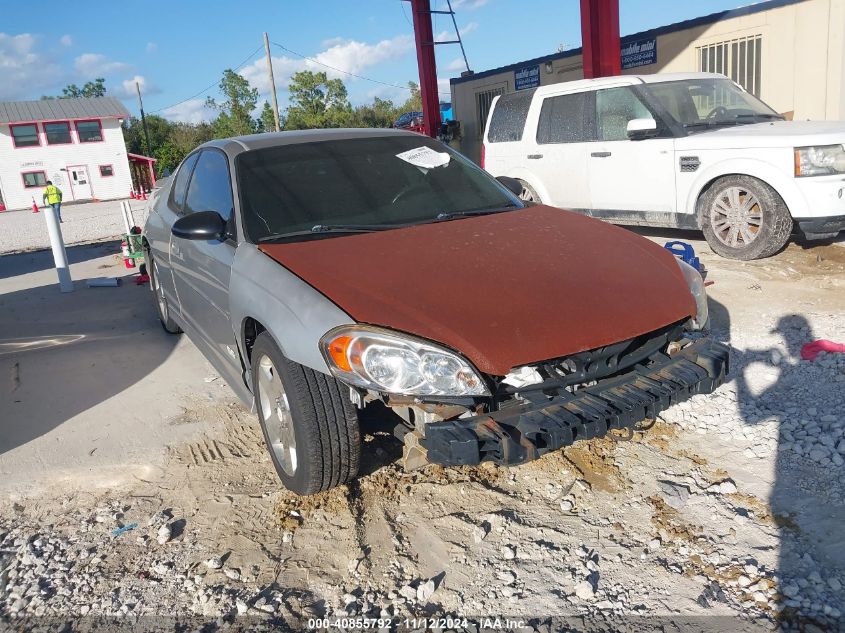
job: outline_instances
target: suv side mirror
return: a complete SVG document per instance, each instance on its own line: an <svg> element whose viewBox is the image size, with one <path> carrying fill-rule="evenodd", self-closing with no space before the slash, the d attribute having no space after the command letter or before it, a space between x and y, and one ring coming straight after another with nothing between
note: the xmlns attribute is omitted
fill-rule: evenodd
<svg viewBox="0 0 845 633"><path fill-rule="evenodd" d="M207 241L210 240L222 240L226 230L226 223L220 215L214 211L203 211L194 213L181 217L172 225L171 230L173 235L182 239Z"/></svg>
<svg viewBox="0 0 845 633"><path fill-rule="evenodd" d="M495 178L511 192L516 196L520 196L523 191L523 187L522 183L518 180L514 178L505 176L500 176Z"/></svg>
<svg viewBox="0 0 845 633"><path fill-rule="evenodd" d="M638 118L628 121L626 130L628 138L631 140L640 140L652 137L657 134L657 122L652 118Z"/></svg>

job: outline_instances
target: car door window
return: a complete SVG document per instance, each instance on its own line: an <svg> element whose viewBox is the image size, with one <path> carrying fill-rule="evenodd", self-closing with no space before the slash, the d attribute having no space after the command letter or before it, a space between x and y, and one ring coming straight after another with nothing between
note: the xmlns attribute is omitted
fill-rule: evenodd
<svg viewBox="0 0 845 633"><path fill-rule="evenodd" d="M188 191L184 210L186 214L204 211L215 211L227 222L231 219L233 211L233 199L227 158L222 152L215 150L203 150L194 170Z"/></svg>
<svg viewBox="0 0 845 633"><path fill-rule="evenodd" d="M543 100L537 130L536 140L538 144L567 143L574 143L592 140L593 136L593 122L589 105L590 99L590 94L586 92L547 97Z"/></svg>
<svg viewBox="0 0 845 633"><path fill-rule="evenodd" d="M610 141L627 140L627 125L629 121L639 118L655 118L645 105L629 87L620 87L600 90L596 94L596 114L598 138L603 141Z"/></svg>
<svg viewBox="0 0 845 633"><path fill-rule="evenodd" d="M194 153L184 160L179 169L170 196L170 204L174 211L178 213L182 213L184 203L191 174L199 156L199 153Z"/></svg>

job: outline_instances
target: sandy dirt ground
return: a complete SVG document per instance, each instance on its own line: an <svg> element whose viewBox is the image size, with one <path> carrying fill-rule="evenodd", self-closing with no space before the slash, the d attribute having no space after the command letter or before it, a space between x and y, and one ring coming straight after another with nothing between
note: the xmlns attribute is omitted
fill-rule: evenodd
<svg viewBox="0 0 845 633"><path fill-rule="evenodd" d="M840 630L845 606L845 360L829 354L812 363L798 358L801 344L820 337L845 343L845 247L792 245L773 259L744 263L718 259L690 233L708 270L714 335L732 345L732 379L719 390L670 409L646 431L581 443L520 467L428 468L405 474L395 462L402 451L386 413L372 410L362 422L365 440L361 476L349 485L305 499L280 490L254 415L242 407L189 342L160 332L146 288L78 289L71 299L57 294L54 272L33 261L0 260L0 609L9 626L33 626L81 616L115 618L110 625L173 628L173 616L306 628L311 617L356 627L365 616L384 629L493 630L497 623L483 618L507 615L513 622L497 628L548 631L561 627L552 616L679 627L692 623L702 630L770 630L778 623L799 623L807 630ZM122 274L107 245L82 249L71 257L76 277ZM459 620L433 623L416 619L441 616ZM80 343L61 338L85 334Z"/></svg>

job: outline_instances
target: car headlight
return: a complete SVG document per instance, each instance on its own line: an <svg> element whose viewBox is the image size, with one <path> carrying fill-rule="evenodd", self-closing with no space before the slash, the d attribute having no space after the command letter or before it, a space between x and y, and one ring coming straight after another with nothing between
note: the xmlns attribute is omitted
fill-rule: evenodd
<svg viewBox="0 0 845 633"><path fill-rule="evenodd" d="M841 174L845 172L845 146L838 144L834 145L800 147L794 149L794 161L795 177Z"/></svg>
<svg viewBox="0 0 845 633"><path fill-rule="evenodd" d="M682 260L675 258L687 283L690 291L696 303L696 316L693 320L693 329L700 330L707 326L709 314L706 291L703 278L697 269Z"/></svg>
<svg viewBox="0 0 845 633"><path fill-rule="evenodd" d="M478 372L470 363L451 351L410 335L370 326L341 326L326 333L320 340L320 349L333 375L345 383L380 392L400 395L475 396L489 395L489 390Z"/></svg>

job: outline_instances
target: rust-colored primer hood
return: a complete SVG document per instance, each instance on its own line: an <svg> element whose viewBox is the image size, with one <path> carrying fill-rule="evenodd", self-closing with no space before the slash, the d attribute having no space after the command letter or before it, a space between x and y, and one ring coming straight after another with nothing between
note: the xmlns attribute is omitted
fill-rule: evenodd
<svg viewBox="0 0 845 633"><path fill-rule="evenodd" d="M385 231L293 243L261 245L261 250L324 294L357 321L411 333L441 343L463 354L485 373L504 376L512 367L563 356L633 337L695 314L695 304L673 256L657 245L626 230L574 213L542 205L522 210Z"/></svg>

